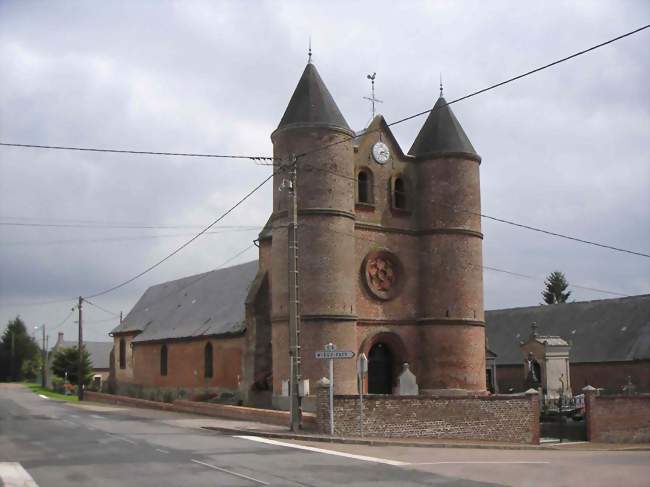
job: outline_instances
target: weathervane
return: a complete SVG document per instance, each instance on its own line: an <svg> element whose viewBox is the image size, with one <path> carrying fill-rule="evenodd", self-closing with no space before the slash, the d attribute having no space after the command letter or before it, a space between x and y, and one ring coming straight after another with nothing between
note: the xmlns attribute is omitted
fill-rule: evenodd
<svg viewBox="0 0 650 487"><path fill-rule="evenodd" d="M442 78L442 74L440 71L440 97L443 97L443 87Z"/></svg>
<svg viewBox="0 0 650 487"><path fill-rule="evenodd" d="M371 80L371 97L363 97L364 99L369 100L372 104L372 116L374 120L375 114L375 103L383 103L383 101L375 98L375 83L376 73L371 74L373 75L368 74L367 79Z"/></svg>
<svg viewBox="0 0 650 487"><path fill-rule="evenodd" d="M311 36L309 36L309 41L308 58L308 63L311 64L312 60L312 53L311 40Z"/></svg>

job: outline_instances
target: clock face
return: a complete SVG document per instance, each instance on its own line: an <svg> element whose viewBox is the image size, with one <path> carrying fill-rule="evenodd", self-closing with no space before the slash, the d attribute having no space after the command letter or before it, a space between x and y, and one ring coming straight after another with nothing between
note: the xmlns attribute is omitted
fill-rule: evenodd
<svg viewBox="0 0 650 487"><path fill-rule="evenodd" d="M372 154L373 158L377 163L381 164L385 164L389 160L390 154L389 148L383 142L379 141L374 144L372 148Z"/></svg>

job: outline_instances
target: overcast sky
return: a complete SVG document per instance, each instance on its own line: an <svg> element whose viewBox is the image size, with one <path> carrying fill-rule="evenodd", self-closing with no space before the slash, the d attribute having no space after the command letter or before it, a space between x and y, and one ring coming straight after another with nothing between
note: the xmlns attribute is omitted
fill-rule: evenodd
<svg viewBox="0 0 650 487"><path fill-rule="evenodd" d="M351 127L361 131L370 120L367 73L377 72L376 88L382 114L390 122L433 106L442 72L447 101L650 23L649 1L528 2L342 2L40 2L0 1L0 140L4 142L182 152L272 154L270 134L277 125L306 63L308 40L311 35L315 64ZM0 147L0 327L19 313L30 327L46 323L54 341L54 326L68 315L74 300L41 306L27 304L93 294L135 275L179 245L212 220L271 173L269 168L248 161L87 153ZM566 63L453 106L454 111L481 157L482 206L486 214L650 254L650 81L650 29ZM544 276L555 269L564 271L570 283L627 295L650 293L650 259L593 247L483 220L485 265L539 278L527 279L485 270L486 309L538 305ZM149 285L213 269L249 245L271 211L271 189L266 186L223 221L223 232L201 238L161 267L116 292L95 299L109 310L127 312ZM118 323L107 314L87 305L85 339L108 340L107 332ZM167 225L187 228L137 229L15 226L6 223ZM393 127L404 152L408 150L424 118ZM617 295L571 287L575 300L606 299ZM60 327L69 339L77 338L73 318ZM232 262L237 263L257 258L253 248Z"/></svg>

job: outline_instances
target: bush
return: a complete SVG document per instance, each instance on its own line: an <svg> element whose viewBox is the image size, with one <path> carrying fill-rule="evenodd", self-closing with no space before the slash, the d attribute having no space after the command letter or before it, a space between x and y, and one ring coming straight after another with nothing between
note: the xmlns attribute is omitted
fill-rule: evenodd
<svg viewBox="0 0 650 487"><path fill-rule="evenodd" d="M174 395L172 391L165 391L163 394L163 401L167 403L172 403L174 399Z"/></svg>
<svg viewBox="0 0 650 487"><path fill-rule="evenodd" d="M63 379L59 377L55 376L51 378L52 390L59 393L64 393L64 379Z"/></svg>

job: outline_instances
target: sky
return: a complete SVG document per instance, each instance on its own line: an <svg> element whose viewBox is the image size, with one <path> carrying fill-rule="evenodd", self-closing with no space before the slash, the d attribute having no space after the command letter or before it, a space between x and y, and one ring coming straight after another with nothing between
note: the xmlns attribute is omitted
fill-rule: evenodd
<svg viewBox="0 0 650 487"><path fill-rule="evenodd" d="M0 0L0 142L11 143L199 153L272 155L271 132L276 128L305 65L310 37L314 62L351 128L361 131L371 119L367 74L376 72L376 96L385 102L378 107L389 123L434 106L441 74L449 101L650 23L649 1L526 2L256 1L241 2L187 1L42 2ZM59 330L69 339L76 339L75 296L98 293L138 274L190 238L268 176L272 169L246 160L127 155L0 147L0 329L18 314L31 329L45 323L51 346ZM639 252L650 253L650 60L650 29L542 72L453 105L455 113L481 157L482 209L488 215ZM520 277L485 269L485 309L538 305L545 275L563 270L571 286L571 298L580 301L650 293L650 259L566 240L483 219L484 265L528 276ZM112 313L128 312L149 285L256 259L255 247L248 248L271 212L271 187L265 185L214 229L153 271L116 291L92 300ZM119 323L114 315L88 305L84 307L84 337L88 340L109 340L108 332ZM403 150L407 152L425 119L421 117L392 127Z"/></svg>

